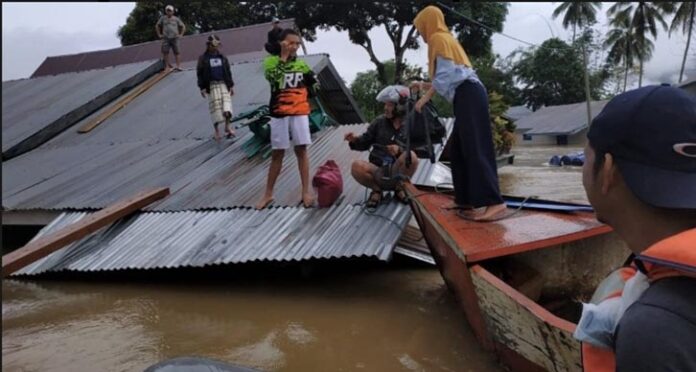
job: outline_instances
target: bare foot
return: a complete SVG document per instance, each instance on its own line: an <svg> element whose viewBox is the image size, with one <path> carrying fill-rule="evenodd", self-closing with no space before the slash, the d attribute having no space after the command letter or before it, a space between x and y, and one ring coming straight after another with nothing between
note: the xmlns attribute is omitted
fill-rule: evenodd
<svg viewBox="0 0 696 372"><path fill-rule="evenodd" d="M265 208L271 204L274 200L275 199L271 196L265 196L256 204L255 208L258 210L261 210Z"/></svg>
<svg viewBox="0 0 696 372"><path fill-rule="evenodd" d="M474 218L475 221L483 222L492 221L504 216L507 206L503 203L501 204L487 206L485 210L481 213L476 215Z"/></svg>
<svg viewBox="0 0 696 372"><path fill-rule="evenodd" d="M302 202L305 208L311 208L314 204L315 200L313 195L310 193L306 193L304 194L303 195Z"/></svg>
<svg viewBox="0 0 696 372"><path fill-rule="evenodd" d="M228 128L225 129L226 137L229 139L236 137L236 133L234 129Z"/></svg>
<svg viewBox="0 0 696 372"><path fill-rule="evenodd" d="M219 143L221 140L221 136L219 132L217 130L214 135L214 140Z"/></svg>
<svg viewBox="0 0 696 372"><path fill-rule="evenodd" d="M475 209L474 208L474 207L470 205L462 205L454 203L453 203L443 206L444 209L449 210L463 210L467 211Z"/></svg>

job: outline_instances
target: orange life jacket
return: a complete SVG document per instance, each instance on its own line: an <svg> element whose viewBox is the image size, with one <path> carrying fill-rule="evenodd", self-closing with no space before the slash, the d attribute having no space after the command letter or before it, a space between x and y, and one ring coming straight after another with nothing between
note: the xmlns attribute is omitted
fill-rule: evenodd
<svg viewBox="0 0 696 372"><path fill-rule="evenodd" d="M624 283L634 275L640 269L645 272L650 283L667 277L684 276L696 278L696 227L665 239L653 245L635 257L631 266L623 268L618 272ZM583 370L587 372L604 372L615 371L616 367L615 353L613 349L595 346L584 341L581 346ZM604 299L612 298L621 295L622 289L620 288L607 294Z"/></svg>

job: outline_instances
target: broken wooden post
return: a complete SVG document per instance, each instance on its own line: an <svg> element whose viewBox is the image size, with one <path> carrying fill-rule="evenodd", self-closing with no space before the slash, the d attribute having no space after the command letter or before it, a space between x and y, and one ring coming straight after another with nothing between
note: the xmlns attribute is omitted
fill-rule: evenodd
<svg viewBox="0 0 696 372"><path fill-rule="evenodd" d="M141 192L131 197L119 201L78 221L59 230L38 239L2 257L2 276L5 277L30 264L62 248L67 245L84 237L148 205L169 195L169 188L158 188L154 190Z"/></svg>

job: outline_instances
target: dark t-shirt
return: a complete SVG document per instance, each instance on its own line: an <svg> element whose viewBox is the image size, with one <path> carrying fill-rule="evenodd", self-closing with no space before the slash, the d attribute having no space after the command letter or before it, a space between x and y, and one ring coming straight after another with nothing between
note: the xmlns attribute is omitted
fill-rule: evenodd
<svg viewBox="0 0 696 372"><path fill-rule="evenodd" d="M210 81L224 81L223 62L221 55L217 54L210 57L210 65L211 73L210 77L211 77Z"/></svg>
<svg viewBox="0 0 696 372"><path fill-rule="evenodd" d="M616 332L616 364L618 372L629 372L696 371L696 279L683 277L661 279L650 286L637 302L631 305L626 311L620 322Z"/></svg>
<svg viewBox="0 0 696 372"><path fill-rule="evenodd" d="M354 141L349 143L350 149L358 151L365 151L373 147L369 157L370 162L378 166L382 165L385 157L391 156L387 152L384 146L398 143L405 144L406 142L404 126L402 125L398 130L394 128L391 120L387 119L384 115L380 115L368 126L367 130ZM376 144L382 146L372 146Z"/></svg>

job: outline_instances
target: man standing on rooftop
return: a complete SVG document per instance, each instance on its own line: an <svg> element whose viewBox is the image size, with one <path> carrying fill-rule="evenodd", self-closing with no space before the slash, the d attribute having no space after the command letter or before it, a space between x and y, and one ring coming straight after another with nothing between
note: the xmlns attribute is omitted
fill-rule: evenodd
<svg viewBox="0 0 696 372"><path fill-rule="evenodd" d="M175 70L180 71L180 56L179 41L180 37L184 35L186 28L183 22L178 17L174 15L174 7L168 4L165 8L165 14L159 20L156 25L156 31L158 36L162 41L162 49L163 59L166 65L166 69L171 67L168 57L170 48L172 49L175 56L176 64Z"/></svg>

